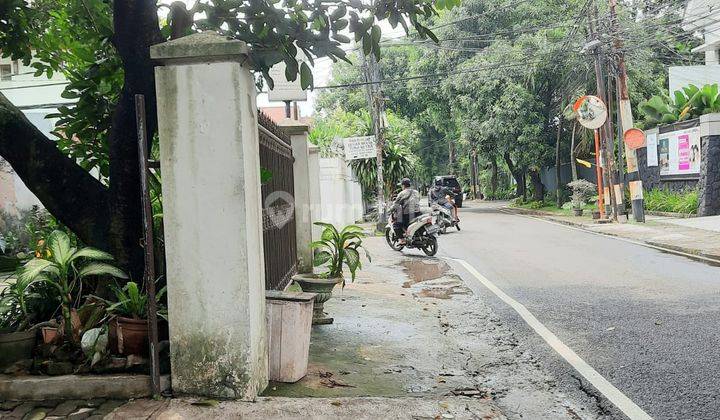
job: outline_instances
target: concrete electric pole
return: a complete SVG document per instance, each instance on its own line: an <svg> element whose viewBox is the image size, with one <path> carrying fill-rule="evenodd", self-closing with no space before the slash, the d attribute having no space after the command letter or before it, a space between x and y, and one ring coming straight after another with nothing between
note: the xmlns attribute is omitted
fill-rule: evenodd
<svg viewBox="0 0 720 420"><path fill-rule="evenodd" d="M609 123L610 117L608 120L598 131L599 139L599 149L602 155L603 167L603 173L602 177L604 186L603 190L605 209L606 214L612 213L614 221L620 220L625 213L622 194L617 192L623 190L619 186L617 178L616 164L612 142L612 134L609 128ZM592 51L594 62L596 77L597 96L605 101L607 97L605 82L603 74L603 61L599 49L600 42L597 39L596 29L593 23L597 17L597 13L595 4L593 4L593 15L588 22L590 39L585 48Z"/></svg>
<svg viewBox="0 0 720 420"><path fill-rule="evenodd" d="M618 105L621 119L621 123L623 132L633 128L633 121L632 110L628 92L627 75L625 64L622 41L618 29L618 24L616 12L617 0L609 0L610 21L611 27L614 37L614 44L617 56L617 67L618 75L617 82L619 93ZM636 150L626 146L625 151L627 170L626 180L628 181L632 206L633 217L635 221L641 222L645 222L643 192L642 182L640 176Z"/></svg>
<svg viewBox="0 0 720 420"><path fill-rule="evenodd" d="M383 169L383 154L385 143L384 133L385 127L385 110L384 97L380 83L380 71L379 66L374 55L372 54L368 57L363 54L363 67L366 83L366 95L376 142L377 187L377 204L378 222L377 229L382 230L387 222L387 214L386 212Z"/></svg>

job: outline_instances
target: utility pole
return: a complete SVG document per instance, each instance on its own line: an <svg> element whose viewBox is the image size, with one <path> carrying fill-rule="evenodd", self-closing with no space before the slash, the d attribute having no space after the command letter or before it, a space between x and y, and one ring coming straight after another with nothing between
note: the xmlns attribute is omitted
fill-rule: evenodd
<svg viewBox="0 0 720 420"><path fill-rule="evenodd" d="M618 25L616 11L617 0L609 0L610 18L614 39L615 52L617 56L617 68L618 72L617 87L620 93L618 103L621 119L621 123L623 132L634 127L631 105L628 92L627 75L623 51L622 50L623 46L618 29ZM632 210L635 221L641 222L645 222L643 193L643 189L638 166L636 150L626 147L625 151L627 170L627 177L632 205Z"/></svg>
<svg viewBox="0 0 720 420"><path fill-rule="evenodd" d="M385 124L385 120L384 116L385 112L384 99L380 83L380 73L379 66L374 55L372 53L368 59L363 53L363 67L366 83L366 95L376 142L377 190L377 205L378 221L377 230L383 230L387 221L387 216L385 202L384 180L383 173L383 154L385 142L384 134Z"/></svg>
<svg viewBox="0 0 720 420"><path fill-rule="evenodd" d="M624 215L623 200L622 194L618 194L619 186L615 169L616 165L614 156L614 152L610 147L610 142L609 140L612 136L608 129L607 121L598 131L599 136L598 140L599 144L597 149L601 153L603 164L603 172L602 177L604 181L603 195L606 215L612 213L613 219L617 221L623 218L618 216ZM596 6L593 2L593 15L588 20L589 34L592 42L596 44L592 49L594 60L596 79L597 96L605 101L607 97L605 83L602 70L603 66L602 58L600 54L596 33L593 22L597 17L597 11Z"/></svg>

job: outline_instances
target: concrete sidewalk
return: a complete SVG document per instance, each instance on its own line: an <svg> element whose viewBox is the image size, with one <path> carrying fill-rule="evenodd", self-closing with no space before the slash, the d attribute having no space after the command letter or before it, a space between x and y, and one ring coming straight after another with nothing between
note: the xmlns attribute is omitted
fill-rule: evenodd
<svg viewBox="0 0 720 420"><path fill-rule="evenodd" d="M504 207L502 211L536 217L580 228L588 231L635 241L651 246L713 260L720 262L720 216L688 218L674 218L659 216L647 216L645 223L628 222L623 224L615 223L598 223L587 216L578 217L557 215L552 213L527 209L511 207Z"/></svg>
<svg viewBox="0 0 720 420"><path fill-rule="evenodd" d="M349 283L344 290L336 289L334 297L325 306L327 312L336 319L334 324L313 327L309 374L296 384L272 384L256 403L226 402L194 405L198 400L180 398L167 401L140 400L118 408L109 418L349 418L526 418L583 419L600 417L591 397L578 403L559 392L556 379L546 372L532 355L520 349L516 338L485 303L469 289L444 261L414 252L399 253L390 250L383 238L372 237L365 240L374 262L366 262L355 283Z"/></svg>

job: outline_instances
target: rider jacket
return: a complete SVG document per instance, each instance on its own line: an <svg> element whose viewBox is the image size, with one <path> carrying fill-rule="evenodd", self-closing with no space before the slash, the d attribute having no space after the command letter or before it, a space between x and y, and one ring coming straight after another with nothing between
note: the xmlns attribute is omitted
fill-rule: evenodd
<svg viewBox="0 0 720 420"><path fill-rule="evenodd" d="M431 201L440 205L445 205L448 201L446 196L454 197L454 193L446 187L440 186L434 186L430 192L430 197Z"/></svg>
<svg viewBox="0 0 720 420"><path fill-rule="evenodd" d="M407 188L398 193L394 203L396 207L402 207L402 214L414 214L420 212L419 199L419 192L411 188Z"/></svg>

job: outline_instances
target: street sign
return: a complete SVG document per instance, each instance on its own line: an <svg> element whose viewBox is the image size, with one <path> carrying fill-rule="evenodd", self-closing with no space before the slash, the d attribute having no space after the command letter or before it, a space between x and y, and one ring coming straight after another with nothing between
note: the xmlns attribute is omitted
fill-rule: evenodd
<svg viewBox="0 0 720 420"><path fill-rule="evenodd" d="M605 104L600 98L590 95L580 97L573 106L574 111L578 114L578 121L583 126L589 129L598 129L606 122L608 113Z"/></svg>
<svg viewBox="0 0 720 420"><path fill-rule="evenodd" d="M282 61L275 65L269 70L269 74L274 83L274 88L268 92L268 97L269 101L307 101L307 92L301 88L300 81L300 76L298 75L295 81L291 82L287 81L285 74L286 64Z"/></svg>
<svg viewBox="0 0 720 420"><path fill-rule="evenodd" d="M641 148L645 146L645 134L642 130L635 128L630 128L624 132L624 141L627 148L631 150L635 150Z"/></svg>
<svg viewBox="0 0 720 420"><path fill-rule="evenodd" d="M377 156L375 136L365 136L363 137L356 137L344 138L343 142L345 154L345 160L347 161L359 159L373 158Z"/></svg>

